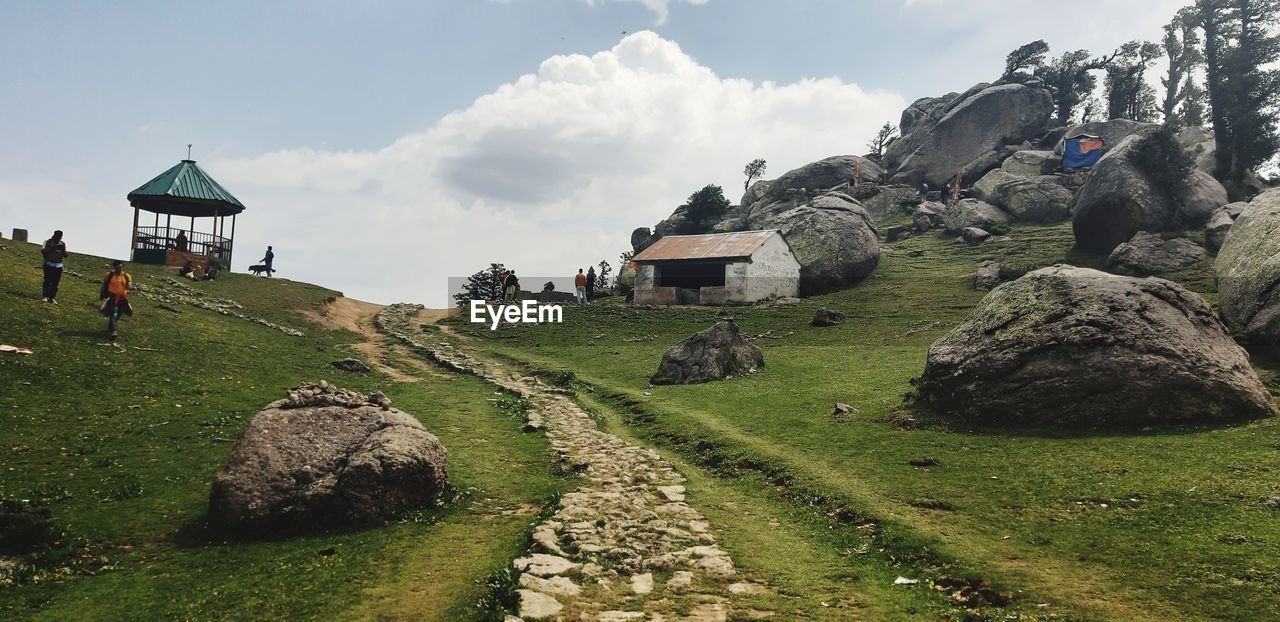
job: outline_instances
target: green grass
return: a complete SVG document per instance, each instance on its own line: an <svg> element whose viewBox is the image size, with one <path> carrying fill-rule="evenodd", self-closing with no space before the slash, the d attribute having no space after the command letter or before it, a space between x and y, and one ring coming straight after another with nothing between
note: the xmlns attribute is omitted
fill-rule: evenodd
<svg viewBox="0 0 1280 622"><path fill-rule="evenodd" d="M293 337L257 324L185 305L164 305L135 296L136 316L122 319L120 348L105 343L105 321L96 314L97 284L65 275L57 307L39 302L38 247L16 243L0 255L0 342L32 348L34 356L0 355L0 453L0 498L22 499L50 511L75 552L0 590L0 619L296 619L403 616L406 610L426 619L479 619L486 614L474 606L485 595L484 576L523 550L532 516L561 489L544 437L520 433L522 421L498 409L490 386L474 378L428 374L416 383L397 383L380 374L350 375L328 368L329 361L346 356L356 336L306 323L299 312L316 311L337 292L284 280L225 274L216 281L191 285L208 296L239 301L245 314L301 329L307 336ZM211 479L225 459L238 432L260 407L300 382L324 379L360 391L383 390L399 408L417 416L449 448L449 474L458 497L445 507L421 512L382 528L307 534L268 540L240 541L207 526L206 507ZM105 271L106 259L72 255L67 268L94 277ZM154 287L171 273L159 267L128 266L138 283Z"/></svg>
<svg viewBox="0 0 1280 622"><path fill-rule="evenodd" d="M548 371L569 370L622 413L637 434L729 479L748 472L769 474L785 492L822 495L822 512L841 507L879 522L890 556L914 550L927 552L913 563L978 573L1017 593L1021 609L1100 619L1233 618L1246 611L1276 611L1280 603L1280 520L1265 500L1279 491L1280 454L1275 419L1230 427L1188 426L1133 430L1086 430L1070 435L1048 430L993 430L897 425L916 415L901 400L922 368L928 346L958 323L983 294L970 289L975 263L992 258L1021 271L1060 262L1101 268L1104 259L1074 252L1069 224L1047 227L1015 227L1007 241L971 247L929 234L893 244L872 277L854 288L788 305L731 309L744 331L773 335L759 340L768 366L753 376L697 386L650 387L647 381L666 347L715 320L715 309L642 309L606 302L586 308L569 307L564 324L512 327L495 332L464 327L494 351ZM1215 300L1210 263L1169 276ZM845 311L849 318L839 327L815 329L807 324L819 304ZM1255 361L1272 390L1280 388L1280 366L1260 358ZM830 416L834 402L851 403L860 413L837 420ZM909 460L936 459L937 467L912 467Z"/></svg>

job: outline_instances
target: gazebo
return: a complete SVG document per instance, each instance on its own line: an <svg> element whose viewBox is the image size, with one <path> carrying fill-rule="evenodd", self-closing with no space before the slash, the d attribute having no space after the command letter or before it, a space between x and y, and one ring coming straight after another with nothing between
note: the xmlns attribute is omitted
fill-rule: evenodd
<svg viewBox="0 0 1280 622"><path fill-rule="evenodd" d="M246 208L243 204L213 179L192 160L186 159L126 195L135 212L131 245L133 262L181 267L189 261L201 267L213 261L226 270L230 267L236 216ZM143 210L155 214L153 226L141 226L140 215ZM196 218L212 218L208 232L196 230ZM174 228L173 216L189 218L189 223L180 223ZM231 216L231 234L225 232L225 221ZM165 218L162 224L159 216L163 214Z"/></svg>

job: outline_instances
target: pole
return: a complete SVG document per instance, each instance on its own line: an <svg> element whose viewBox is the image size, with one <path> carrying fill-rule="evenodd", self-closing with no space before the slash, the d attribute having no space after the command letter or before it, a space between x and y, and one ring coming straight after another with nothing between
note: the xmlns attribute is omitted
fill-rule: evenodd
<svg viewBox="0 0 1280 622"><path fill-rule="evenodd" d="M228 255L227 259L228 263L228 270L231 270L231 263L234 244L234 236L236 219L236 215L233 213L232 222L231 234L228 240Z"/></svg>
<svg viewBox="0 0 1280 622"><path fill-rule="evenodd" d="M130 260L131 262L135 261L134 256L136 252L138 239L138 225L140 212L139 208L135 207L135 212L133 222L130 249Z"/></svg>

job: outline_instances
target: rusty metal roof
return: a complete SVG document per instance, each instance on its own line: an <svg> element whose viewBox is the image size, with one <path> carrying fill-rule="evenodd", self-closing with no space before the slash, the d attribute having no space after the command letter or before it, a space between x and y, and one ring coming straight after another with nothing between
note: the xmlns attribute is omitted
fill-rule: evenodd
<svg viewBox="0 0 1280 622"><path fill-rule="evenodd" d="M690 260L723 259L749 257L774 235L780 233L776 230L753 231L696 235L673 235L663 237L634 257L631 261L640 262Z"/></svg>

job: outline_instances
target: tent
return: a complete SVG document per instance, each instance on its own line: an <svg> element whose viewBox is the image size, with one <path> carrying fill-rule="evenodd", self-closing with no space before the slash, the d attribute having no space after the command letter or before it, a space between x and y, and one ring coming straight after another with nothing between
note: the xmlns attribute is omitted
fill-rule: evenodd
<svg viewBox="0 0 1280 622"><path fill-rule="evenodd" d="M1105 144L1101 137L1085 134L1079 134L1065 139L1064 142L1062 168L1066 170L1073 169L1084 169L1092 167L1101 158Z"/></svg>

